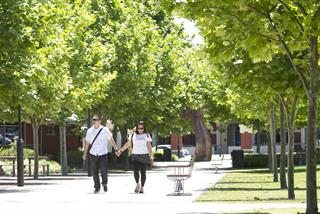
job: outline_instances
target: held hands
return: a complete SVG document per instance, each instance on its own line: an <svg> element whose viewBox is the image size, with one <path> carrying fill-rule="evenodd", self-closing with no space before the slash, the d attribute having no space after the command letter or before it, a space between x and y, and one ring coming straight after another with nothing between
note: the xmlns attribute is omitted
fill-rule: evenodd
<svg viewBox="0 0 320 214"><path fill-rule="evenodd" d="M115 153L118 158L121 154L122 153L121 150L119 150L115 152Z"/></svg>

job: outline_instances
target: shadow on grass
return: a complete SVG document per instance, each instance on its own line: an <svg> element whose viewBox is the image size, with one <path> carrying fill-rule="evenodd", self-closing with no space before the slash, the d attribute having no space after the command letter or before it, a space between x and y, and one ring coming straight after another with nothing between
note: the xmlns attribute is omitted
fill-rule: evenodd
<svg viewBox="0 0 320 214"><path fill-rule="evenodd" d="M279 201L289 201L290 199L284 197L276 198L262 198L254 197L251 199L246 198L246 201L249 202L249 201L252 202L262 202ZM244 200L236 199L201 199L197 201L201 202L244 202Z"/></svg>
<svg viewBox="0 0 320 214"><path fill-rule="evenodd" d="M238 181L220 181L215 184L243 184L254 183L258 183L256 184L261 183L261 184L264 183L275 183L277 182L269 181L263 181L265 182L257 181L242 181L244 182Z"/></svg>
<svg viewBox="0 0 320 214"><path fill-rule="evenodd" d="M207 190L212 191L281 191L281 189L279 188L252 188L248 187L250 188L246 188L230 187L226 188L220 187L216 187L214 188L210 188Z"/></svg>
<svg viewBox="0 0 320 214"><path fill-rule="evenodd" d="M234 169L228 170L228 173L243 173L248 174L246 173L261 174L269 174L272 172L267 168L247 168L245 169ZM304 167L297 166L294 170L295 173L304 172L306 172L306 168ZM320 172L320 168L318 164L317 171L318 172ZM280 169L278 169L279 171L280 173Z"/></svg>
<svg viewBox="0 0 320 214"><path fill-rule="evenodd" d="M277 188L254 188L250 187L246 188L246 187L241 188L237 187L211 187L213 188L208 188L209 191L283 191L283 189ZM306 188L296 187L293 189L298 190L306 191ZM232 184L240 184L244 182L230 182L231 185ZM224 182L224 184L228 184L229 182ZM317 186L317 189L320 189L320 186ZM216 183L216 184L220 184L223 182L218 182L220 183ZM264 182L260 184L267 183L265 182ZM257 181L256 183L258 183Z"/></svg>

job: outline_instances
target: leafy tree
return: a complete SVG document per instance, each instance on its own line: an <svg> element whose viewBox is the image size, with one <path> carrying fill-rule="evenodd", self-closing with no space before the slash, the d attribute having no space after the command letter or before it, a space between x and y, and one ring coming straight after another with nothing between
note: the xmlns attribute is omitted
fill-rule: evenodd
<svg viewBox="0 0 320 214"><path fill-rule="evenodd" d="M295 72L299 77L308 100L308 127L307 166L307 213L317 213L318 208L317 203L316 167L315 148L316 140L317 110L319 90L318 91L319 79L319 61L318 44L320 7L317 1L297 1L291 2L276 0L264 0L254 1L250 0L242 1L224 1L220 0L216 1L187 1L179 2L168 0L166 2L170 9L177 6L181 7L185 15L196 20L209 45L209 49L213 56L217 56L220 58L230 58L233 54L233 46L247 50L254 62L265 61L269 61L273 58L274 54L282 54L287 56ZM217 44L223 46L217 46L216 40L225 42Z"/></svg>

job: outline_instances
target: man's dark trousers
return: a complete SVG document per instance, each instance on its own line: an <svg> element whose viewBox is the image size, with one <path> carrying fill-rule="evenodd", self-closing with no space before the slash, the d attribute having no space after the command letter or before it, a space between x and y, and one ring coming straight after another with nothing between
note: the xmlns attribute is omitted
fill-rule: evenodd
<svg viewBox="0 0 320 214"><path fill-rule="evenodd" d="M107 154L105 155L99 156L95 156L90 154L91 168L93 176L94 184L94 188L96 189L100 189L100 185L102 184L103 185L107 185L108 179L108 161ZM102 183L100 184L99 171L100 169L102 179Z"/></svg>

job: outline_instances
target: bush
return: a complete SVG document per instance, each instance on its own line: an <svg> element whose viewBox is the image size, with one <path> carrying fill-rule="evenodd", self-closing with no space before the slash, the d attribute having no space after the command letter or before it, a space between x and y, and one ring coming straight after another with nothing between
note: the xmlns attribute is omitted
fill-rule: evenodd
<svg viewBox="0 0 320 214"><path fill-rule="evenodd" d="M16 143L14 143L9 147L3 147L1 148L0 146L0 156L16 156L17 154L17 148ZM34 151L32 149L24 148L24 156L26 157L30 156L34 156Z"/></svg>
<svg viewBox="0 0 320 214"><path fill-rule="evenodd" d="M153 154L154 158L154 160L159 162L164 161L164 156L163 151L158 150L158 151ZM171 157L171 161L178 161L179 159L177 155L176 154L172 154Z"/></svg>
<svg viewBox="0 0 320 214"><path fill-rule="evenodd" d="M268 167L268 155L264 154L244 154L244 162L245 168L264 168Z"/></svg>
<svg viewBox="0 0 320 214"><path fill-rule="evenodd" d="M258 154L254 153L256 154L244 154L245 168L267 168L268 166L268 155L266 154ZM305 165L306 163L306 157L305 152L299 152L294 154L294 163L296 166ZM317 164L320 164L320 151L317 151ZM277 162L278 168L280 165L280 154L277 154ZM287 155L286 157L286 162L287 160Z"/></svg>
<svg viewBox="0 0 320 214"><path fill-rule="evenodd" d="M153 154L154 160L155 161L163 161L163 152L160 152L158 151Z"/></svg>
<svg viewBox="0 0 320 214"><path fill-rule="evenodd" d="M2 148L0 148L0 156L15 156L17 155L17 151L16 153L17 148L16 143L13 143L10 147ZM39 165L47 163L50 165L50 173L60 173L61 168L59 163L55 161L47 160L40 160L39 163ZM3 166L0 170L1 171L0 174L11 175L12 175L12 166ZM34 156L34 152L32 149L24 148L24 155L25 159L26 157ZM13 163L10 161L1 161L0 163L4 165ZM27 165L24 170L24 173L27 174L29 173L29 168ZM42 174L42 168L43 167L39 166L39 175ZM33 165L31 168L32 173L33 175ZM25 163L27 163L27 159L24 160ZM50 160L50 156L48 156L49 158Z"/></svg>
<svg viewBox="0 0 320 214"><path fill-rule="evenodd" d="M172 154L171 156L171 160L174 161L178 161L179 159L179 158L176 154Z"/></svg>
<svg viewBox="0 0 320 214"><path fill-rule="evenodd" d="M67 162L69 167L72 168L82 168L83 158L82 160L83 152L84 151L75 150L77 151L68 151L67 154Z"/></svg>

